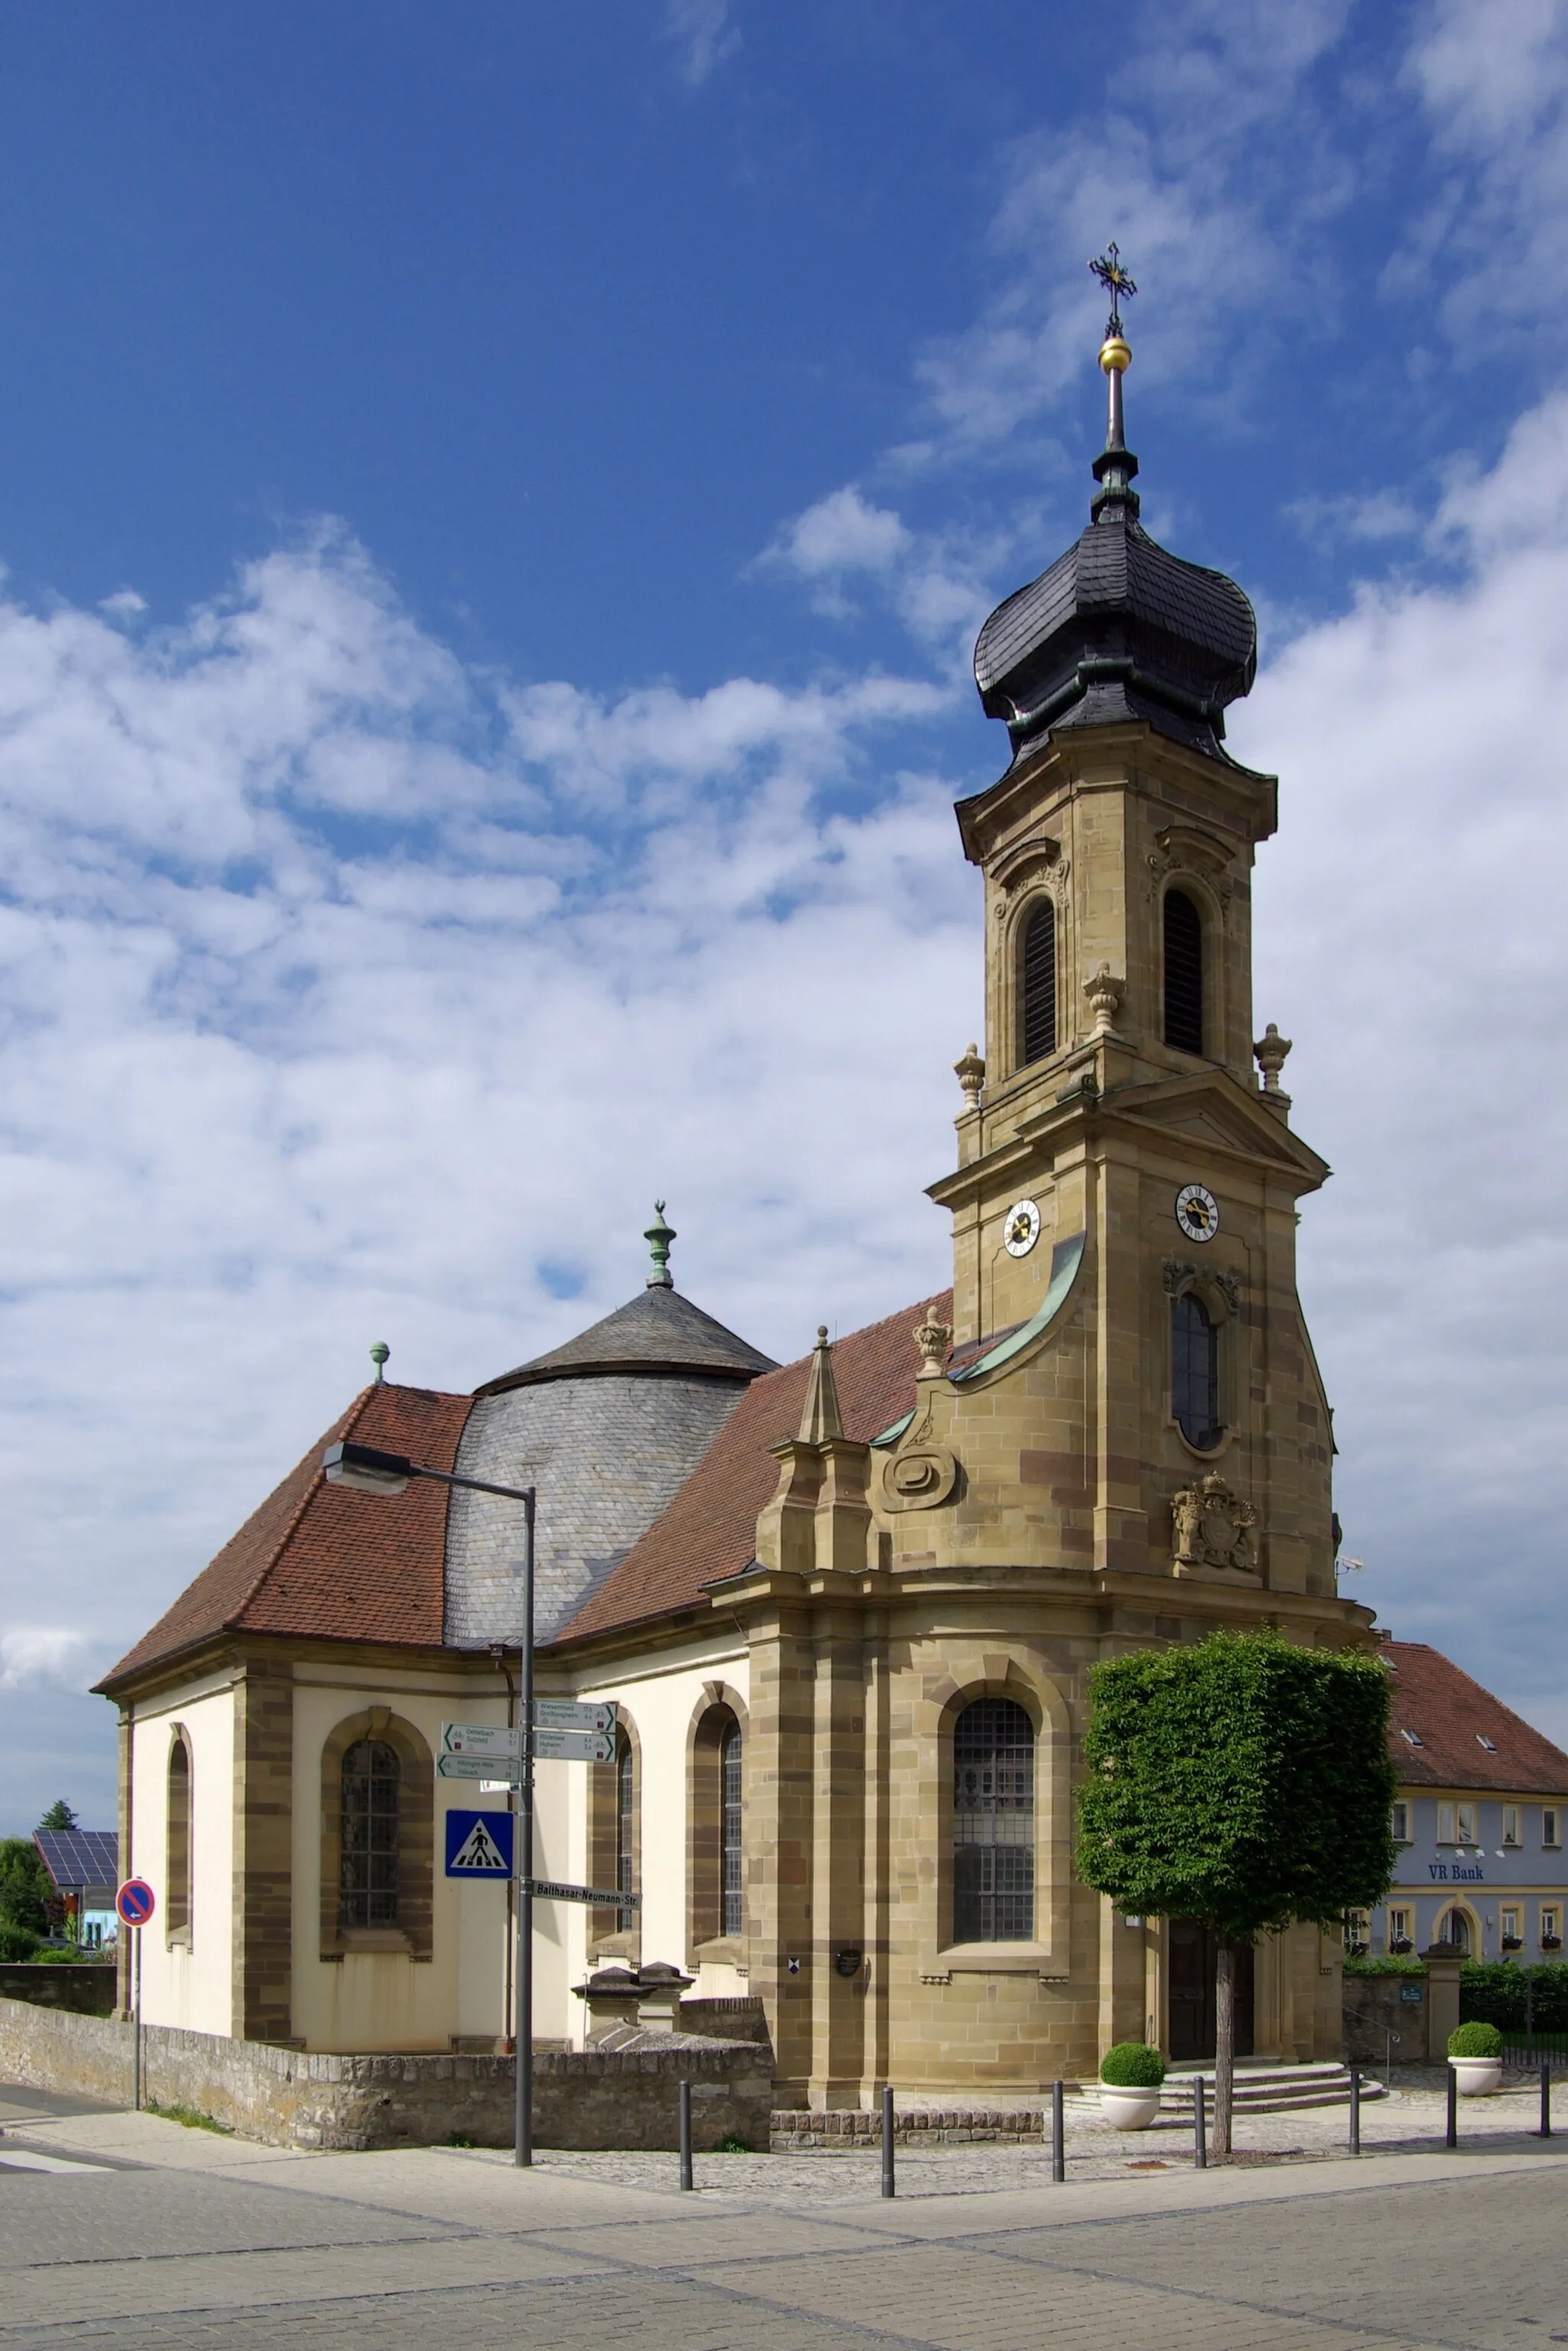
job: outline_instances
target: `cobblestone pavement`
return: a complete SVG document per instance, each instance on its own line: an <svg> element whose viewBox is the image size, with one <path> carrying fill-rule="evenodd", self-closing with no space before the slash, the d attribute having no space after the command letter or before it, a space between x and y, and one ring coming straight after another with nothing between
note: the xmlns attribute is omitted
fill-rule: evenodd
<svg viewBox="0 0 1568 2351"><path fill-rule="evenodd" d="M879 2198L874 2157L699 2157L697 2194L676 2193L672 2157L545 2153L529 2174L493 2153L434 2149L370 2155L295 2155L124 2113L49 2114L0 2092L0 2351L114 2342L132 2351L179 2351L221 2340L225 2351L272 2351L285 2329L291 2351L392 2344L416 2351L1119 2351L1153 2343L1177 2351L1512 2350L1568 2338L1568 2262L1561 2252L1568 2142L1528 2137L1530 2097L1465 2103L1459 2151L1441 2150L1442 2098L1420 2090L1365 2113L1362 2162L1343 2158L1343 2110L1246 2119L1240 2139L1254 2163L1195 2171L1183 2130L1142 2134L1136 2145L1078 2120L1066 2187L1051 2183L1048 2150L974 2146L899 2155L899 2199Z"/></svg>

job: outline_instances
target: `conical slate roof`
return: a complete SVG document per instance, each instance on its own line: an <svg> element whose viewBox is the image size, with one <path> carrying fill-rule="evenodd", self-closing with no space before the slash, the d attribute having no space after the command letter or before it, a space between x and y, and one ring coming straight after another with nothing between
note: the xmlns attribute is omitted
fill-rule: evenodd
<svg viewBox="0 0 1568 2351"><path fill-rule="evenodd" d="M614 1373L692 1372L744 1383L778 1365L674 1290L653 1282L621 1307L570 1341L483 1384L475 1394L485 1396L542 1382Z"/></svg>

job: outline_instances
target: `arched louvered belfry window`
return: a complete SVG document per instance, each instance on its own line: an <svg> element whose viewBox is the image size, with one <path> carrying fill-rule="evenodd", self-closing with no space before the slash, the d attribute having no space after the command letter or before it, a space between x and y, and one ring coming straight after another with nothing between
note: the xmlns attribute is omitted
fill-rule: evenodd
<svg viewBox="0 0 1568 2351"><path fill-rule="evenodd" d="M165 1928L167 1935L188 1937L192 1923L193 1892L192 1808L193 1779L190 1749L183 1728L175 1731L169 1753L167 1782L165 1893Z"/></svg>
<svg viewBox="0 0 1568 2351"><path fill-rule="evenodd" d="M1027 1712L1014 1701L988 1696L971 1702L958 1716L954 1729L953 1939L956 1943L1030 1941L1034 1932L1034 1729Z"/></svg>
<svg viewBox="0 0 1568 2351"><path fill-rule="evenodd" d="M632 1744L623 1730L619 1736L616 1758L616 1815L615 1833L616 1887L624 1896L634 1893L635 1825L635 1763ZM617 1913L617 1930L626 1932L635 1928L636 1912L629 1907Z"/></svg>
<svg viewBox="0 0 1568 2351"><path fill-rule="evenodd" d="M1171 889L1165 897L1163 911L1164 980L1164 1031L1166 1046L1198 1056L1205 1052L1205 1023L1202 917L1193 899L1181 889Z"/></svg>
<svg viewBox="0 0 1568 2351"><path fill-rule="evenodd" d="M344 1928L395 1927L398 1923L401 1766L396 1750L385 1740L363 1738L349 1748L344 1756L341 1771L340 1920Z"/></svg>
<svg viewBox="0 0 1568 2351"><path fill-rule="evenodd" d="M1172 1415L1188 1443L1199 1449L1209 1449L1218 1443L1222 1433L1219 1419L1218 1332L1201 1298L1188 1290L1175 1300L1172 1315Z"/></svg>
<svg viewBox="0 0 1568 2351"><path fill-rule="evenodd" d="M1019 963L1021 1063L1026 1065L1051 1056L1057 1048L1057 970L1055 908L1050 899L1042 897L1032 909L1024 926Z"/></svg>
<svg viewBox="0 0 1568 2351"><path fill-rule="evenodd" d="M723 1736L720 1753L720 1844L721 1932L725 1937L740 1936L744 1931L743 1827L742 1777L743 1744L740 1724L732 1719Z"/></svg>

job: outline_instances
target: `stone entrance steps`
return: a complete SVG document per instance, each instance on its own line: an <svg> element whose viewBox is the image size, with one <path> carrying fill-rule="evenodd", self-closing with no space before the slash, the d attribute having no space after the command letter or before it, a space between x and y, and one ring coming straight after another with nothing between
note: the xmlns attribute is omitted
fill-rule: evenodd
<svg viewBox="0 0 1568 2351"><path fill-rule="evenodd" d="M1276 2064L1242 2060L1234 2068L1233 2109L1264 2113L1349 2104L1350 2074L1345 2065L1333 2060L1296 2064ZM1209 2064L1170 2069L1162 2090L1161 2111L1191 2116L1197 2079L1201 2075L1212 2105L1215 2069ZM1364 2070L1360 2093L1364 2101L1385 2095L1383 2084Z"/></svg>

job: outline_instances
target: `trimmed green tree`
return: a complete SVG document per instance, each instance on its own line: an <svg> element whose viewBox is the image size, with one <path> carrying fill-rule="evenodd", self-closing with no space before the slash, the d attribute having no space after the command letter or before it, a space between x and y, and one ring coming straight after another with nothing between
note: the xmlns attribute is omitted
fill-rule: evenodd
<svg viewBox="0 0 1568 2351"><path fill-rule="evenodd" d="M1375 1656L1304 1649L1267 1633L1214 1635L1189 1646L1132 1655L1103 1663L1090 1677L1091 1712L1079 1808L1078 1873L1128 1916L1190 1917L1209 1928L1217 1944L1215 2153L1230 2152L1235 1991L1237 1949L1300 1921L1336 1927L1348 1907L1371 1907L1387 1890L1396 1857L1389 1820L1396 1782L1386 1746L1387 1673Z"/></svg>
<svg viewBox="0 0 1568 2351"><path fill-rule="evenodd" d="M66 1799L61 1798L54 1801L45 1813L37 1825L39 1831L74 1831L79 1826L77 1813Z"/></svg>

